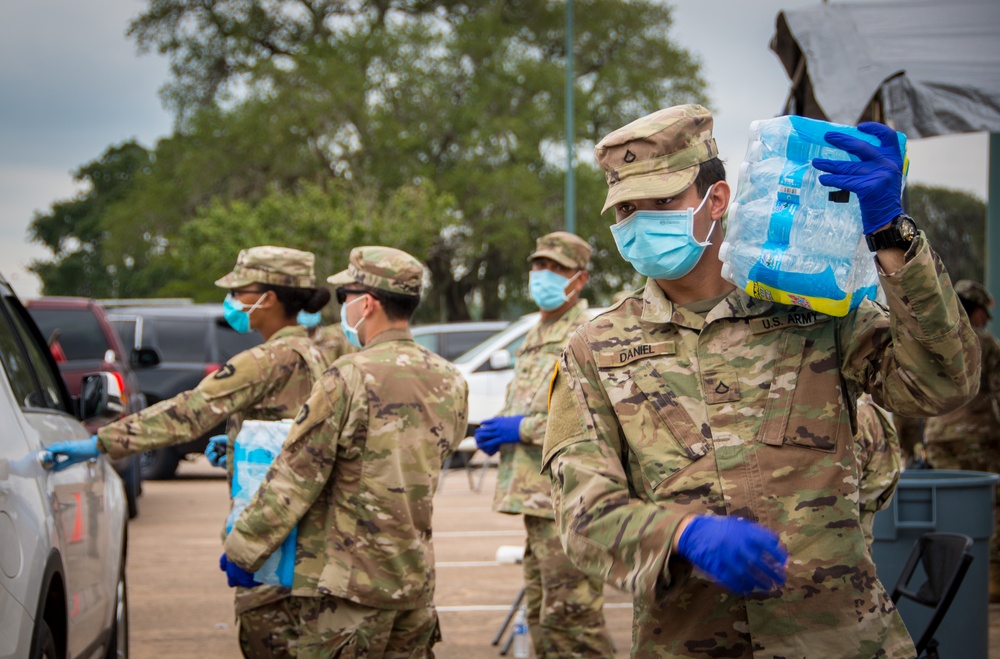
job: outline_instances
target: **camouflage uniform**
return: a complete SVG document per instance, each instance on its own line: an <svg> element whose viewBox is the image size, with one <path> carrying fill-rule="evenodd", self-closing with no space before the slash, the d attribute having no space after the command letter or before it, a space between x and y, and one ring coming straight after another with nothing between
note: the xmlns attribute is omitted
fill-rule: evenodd
<svg viewBox="0 0 1000 659"><path fill-rule="evenodd" d="M331 364L343 355L355 352L357 350L348 341L339 325L324 325L309 330L309 334L319 350L324 353L327 362Z"/></svg>
<svg viewBox="0 0 1000 659"><path fill-rule="evenodd" d="M981 348L981 380L978 394L966 405L945 415L927 419L924 437L929 462L936 469L972 470L1000 474L1000 342L984 327L975 329ZM954 286L959 297L985 309L988 315L993 302L992 296L978 283L963 279ZM992 580L1000 576L1000 489L997 489L994 510L995 523L990 553ZM991 600L1000 595L1000 583L991 587Z"/></svg>
<svg viewBox="0 0 1000 659"><path fill-rule="evenodd" d="M277 331L264 343L235 355L215 373L208 376L192 390L163 401L98 430L98 447L115 458L183 442L202 435L222 421L227 419L227 477L232 478L232 445L244 419L271 420L294 418L327 365L325 358L308 337L304 327L292 324ZM286 656L288 644L294 639L295 626L282 612L280 601L289 596L290 590L275 586L236 590L235 609L239 621L241 647L246 656ZM241 250L235 270L215 283L222 288L234 288L259 283L308 288L314 285L313 254L285 248L268 246Z"/></svg>
<svg viewBox="0 0 1000 659"><path fill-rule="evenodd" d="M408 329L389 329L369 338L363 350L340 358L322 377L303 406L283 448L258 491L235 524L225 544L228 558L247 570L256 571L298 524L296 563L290 611L299 618L298 656L337 656L343 648L352 656L427 656L439 635L433 600L435 581L431 523L433 498L442 464L466 434L468 387L453 365L415 343ZM423 266L409 254L389 248L363 247L351 251L349 269L329 279L334 285L360 285L407 295L419 295Z"/></svg>
<svg viewBox="0 0 1000 659"><path fill-rule="evenodd" d="M890 308L866 301L843 319L760 300L735 289L703 317L670 301L655 281L584 326L570 341L554 381L542 462L551 472L556 513L566 551L579 567L634 595L633 657L910 657L916 655L907 631L875 572L861 525L860 466L854 440L856 399L865 390L891 411L915 415L934 414L963 404L978 382L978 346L942 266L921 233L908 250L904 266L880 279ZM692 570L690 562L672 553L676 527L689 514L736 515L775 530L789 553L786 584L778 590L739 597ZM681 131L702 141L655 161L658 137L633 124L616 152L644 185L677 162L687 167L707 159L711 119L704 110L692 112ZM619 172L609 171L612 191L629 180ZM664 196L659 192L642 195L624 191L618 201ZM597 159L609 170L600 148Z"/></svg>
<svg viewBox="0 0 1000 659"><path fill-rule="evenodd" d="M501 416L523 415L519 426L520 442L501 445L494 510L505 513L523 514L527 535L524 560L528 621L537 657L606 656L613 654L603 618L603 582L578 570L564 554L554 522L549 479L540 473L542 446L548 414L548 388L556 364L572 333L587 320L587 301L580 300L560 317L541 321L529 331L516 354L514 375L507 389L506 400ZM536 250L528 259L548 258L568 268L580 270L586 269L591 253L590 245L573 234L558 232L538 238Z"/></svg>
<svg viewBox="0 0 1000 659"><path fill-rule="evenodd" d="M873 537L872 532L875 514L888 506L897 487L902 466L901 449L894 422L888 413L873 402L870 395L866 394L859 399L857 406L857 431L855 439L857 470L860 475L859 496L859 510L861 526L870 552Z"/></svg>

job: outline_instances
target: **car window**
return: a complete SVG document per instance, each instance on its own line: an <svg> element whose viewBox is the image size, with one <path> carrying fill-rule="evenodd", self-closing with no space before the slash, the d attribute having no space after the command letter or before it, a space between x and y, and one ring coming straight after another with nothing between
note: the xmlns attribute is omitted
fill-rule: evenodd
<svg viewBox="0 0 1000 659"><path fill-rule="evenodd" d="M51 341L53 334L58 331L58 342L68 360L102 360L110 347L96 316L88 309L50 309L33 307L28 310L46 341Z"/></svg>
<svg viewBox="0 0 1000 659"><path fill-rule="evenodd" d="M5 317L0 323L0 358L3 362L5 372L15 397L21 406L26 406L30 398L38 388L30 371L27 359L16 338L15 332Z"/></svg>
<svg viewBox="0 0 1000 659"><path fill-rule="evenodd" d="M21 315L19 305L9 304L4 306L7 313L0 314L0 358L3 362L7 378L20 405L27 409L36 408L69 411L68 401L64 399L57 375L51 366L47 351L40 345L36 336L28 325L29 320Z"/></svg>
<svg viewBox="0 0 1000 659"><path fill-rule="evenodd" d="M493 353L500 350L507 350L511 357L511 362L512 368L516 361L516 352L527 336L527 332L521 334L508 343L502 346L497 346L493 349ZM492 370L489 361L486 361L476 369L476 372L484 372Z"/></svg>
<svg viewBox="0 0 1000 659"><path fill-rule="evenodd" d="M235 355L259 344L263 341L257 332L252 332L245 334L240 334L227 325L216 324L216 339L218 346L219 358L221 362L226 362Z"/></svg>
<svg viewBox="0 0 1000 659"><path fill-rule="evenodd" d="M178 320L158 318L152 323L147 318L147 324L152 324L155 329L155 347L159 350L162 362L205 362L207 355L207 339L208 325L203 319L189 320Z"/></svg>
<svg viewBox="0 0 1000 659"><path fill-rule="evenodd" d="M111 323L119 337L126 350L130 350L136 345L135 341L136 319L111 319Z"/></svg>
<svg viewBox="0 0 1000 659"><path fill-rule="evenodd" d="M495 330L470 330L472 331L453 332L442 335L443 343L441 353L446 359L453 360L478 344L497 333Z"/></svg>

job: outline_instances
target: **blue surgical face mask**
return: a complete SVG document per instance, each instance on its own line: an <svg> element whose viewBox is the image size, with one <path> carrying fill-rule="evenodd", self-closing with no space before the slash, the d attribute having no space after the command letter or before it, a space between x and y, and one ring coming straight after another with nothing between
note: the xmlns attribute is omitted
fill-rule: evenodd
<svg viewBox="0 0 1000 659"><path fill-rule="evenodd" d="M265 296L266 291L248 310L244 311L245 305L231 294L227 295L223 303L223 313L225 319L232 329L241 334L249 333L251 329L250 324L250 315L258 306Z"/></svg>
<svg viewBox="0 0 1000 659"><path fill-rule="evenodd" d="M703 242L697 241L693 234L694 216L700 211L711 192L711 187L697 208L674 211L637 211L621 223L611 226L611 230L621 255L642 275L656 279L671 280L678 279L688 274L695 266L711 242L707 239ZM714 221L707 235L711 236L714 229Z"/></svg>
<svg viewBox="0 0 1000 659"><path fill-rule="evenodd" d="M321 321L321 312L309 313L303 310L297 314L297 323L307 328L313 328L318 326Z"/></svg>
<svg viewBox="0 0 1000 659"><path fill-rule="evenodd" d="M566 287L579 276L580 271L570 279L546 269L529 271L529 287L530 295L541 310L550 311L557 309L566 302L568 298L565 291Z"/></svg>
<svg viewBox="0 0 1000 659"><path fill-rule="evenodd" d="M346 308L365 297L361 296L343 305L341 309L341 327L349 343L358 349L362 348L357 329L365 320L363 316L352 328L347 321Z"/></svg>

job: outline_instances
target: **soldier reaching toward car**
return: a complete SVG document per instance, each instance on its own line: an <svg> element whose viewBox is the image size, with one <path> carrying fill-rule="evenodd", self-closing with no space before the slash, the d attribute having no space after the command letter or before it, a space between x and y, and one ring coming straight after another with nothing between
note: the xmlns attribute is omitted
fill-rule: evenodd
<svg viewBox="0 0 1000 659"><path fill-rule="evenodd" d="M258 331L266 342L238 354L192 389L105 427L89 440L58 442L48 447L58 462L57 469L105 454L118 457L182 442L201 435L227 418L227 436L234 439L245 419L270 420L294 418L328 363L295 319L300 311L318 311L331 299L328 290L315 287L314 254L284 247L262 246L241 250L233 271L214 283L229 291L223 306L226 320L237 332ZM237 589L235 604L240 626L240 644L246 656L286 656L288 644L295 627L282 617L279 603L289 595L288 589L277 586L264 586L252 589Z"/></svg>
<svg viewBox="0 0 1000 659"><path fill-rule="evenodd" d="M433 499L443 461L454 451L466 432L468 386L453 365L413 341L408 324L419 303L425 267L411 255L390 247L370 246L352 249L348 268L328 279L336 288L346 337L362 350L339 358L316 384L257 492L234 524L225 544L227 564L246 586L255 586L253 575L297 527L297 543L292 596L284 608L297 625L296 656L428 657L440 634L434 605L435 565L432 537Z"/></svg>

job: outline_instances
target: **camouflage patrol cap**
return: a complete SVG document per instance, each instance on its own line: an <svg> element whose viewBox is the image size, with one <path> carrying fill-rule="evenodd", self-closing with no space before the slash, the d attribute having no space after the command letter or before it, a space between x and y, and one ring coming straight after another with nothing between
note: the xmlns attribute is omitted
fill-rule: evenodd
<svg viewBox="0 0 1000 659"><path fill-rule="evenodd" d="M994 304L994 298L986 289L983 285L978 282L971 280L965 279L959 281L955 284L954 288L958 296L965 301L981 307L986 311L988 318L993 319L990 310Z"/></svg>
<svg viewBox="0 0 1000 659"><path fill-rule="evenodd" d="M699 164L718 156L718 149L712 135L713 121L711 113L701 105L680 105L658 111L637 120L605 136L595 147L596 160L606 174L609 190L602 212L620 202L641 199L671 197L683 191L693 184L700 170Z"/></svg>
<svg viewBox="0 0 1000 659"><path fill-rule="evenodd" d="M563 231L557 231L538 238L536 242L536 249L528 258L529 262L537 258L548 258L565 267L577 270L586 269L592 252L591 246L577 235Z"/></svg>
<svg viewBox="0 0 1000 659"><path fill-rule="evenodd" d="M424 266L419 260L402 250L383 246L364 246L351 249L348 268L328 278L327 281L337 287L354 284L399 294L415 296L420 295L424 272Z"/></svg>
<svg viewBox="0 0 1000 659"><path fill-rule="evenodd" d="M271 246L257 246L240 251L233 271L216 281L215 285L222 288L236 288L253 283L259 283L280 286L300 288L311 288L315 286L314 264L315 260L313 253L285 247Z"/></svg>

